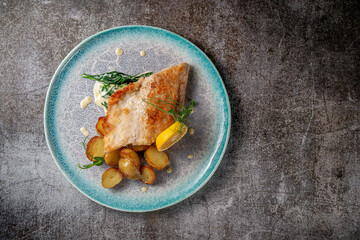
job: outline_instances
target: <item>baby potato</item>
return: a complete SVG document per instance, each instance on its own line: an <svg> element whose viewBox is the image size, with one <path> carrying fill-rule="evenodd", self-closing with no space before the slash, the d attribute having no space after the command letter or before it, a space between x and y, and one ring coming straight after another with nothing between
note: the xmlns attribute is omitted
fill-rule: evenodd
<svg viewBox="0 0 360 240"><path fill-rule="evenodd" d="M105 188L111 188L115 186L121 182L123 177L121 173L122 172L119 172L117 168L112 167L108 169L102 174L102 186Z"/></svg>
<svg viewBox="0 0 360 240"><path fill-rule="evenodd" d="M103 124L105 120L105 117L100 117L98 120L97 124L96 125L96 130L98 134L102 137L105 135L105 129L103 128Z"/></svg>
<svg viewBox="0 0 360 240"><path fill-rule="evenodd" d="M126 158L132 161L135 166L139 171L140 167L140 159L137 153L133 150L129 148L122 148L119 152L120 159L121 158Z"/></svg>
<svg viewBox="0 0 360 240"><path fill-rule="evenodd" d="M119 149L116 150L108 153L105 153L104 158L105 162L110 166L117 166L120 158L119 153Z"/></svg>
<svg viewBox="0 0 360 240"><path fill-rule="evenodd" d="M162 151L161 152L157 150L157 148L153 145L147 149L144 154L146 160L149 165L158 170L162 170L165 166L167 166L169 162L168 157L166 153Z"/></svg>
<svg viewBox="0 0 360 240"><path fill-rule="evenodd" d="M104 143L103 138L98 136L93 136L95 137L91 138L87 145L87 151L86 155L87 157L90 161L94 161L95 160L88 155L90 155L95 158L96 157L104 157L105 154L104 149Z"/></svg>
<svg viewBox="0 0 360 240"><path fill-rule="evenodd" d="M137 168L131 160L127 158L120 158L118 165L119 169L124 176L126 178L130 180L136 180L140 178L140 175L139 168Z"/></svg>
<svg viewBox="0 0 360 240"><path fill-rule="evenodd" d="M132 147L130 148L136 152L140 152L144 151L150 147L147 145L133 145L129 146Z"/></svg>
<svg viewBox="0 0 360 240"><path fill-rule="evenodd" d="M155 179L155 172L151 166L146 165L146 166L141 167L140 174L141 174L140 179L143 183L150 185L154 183Z"/></svg>

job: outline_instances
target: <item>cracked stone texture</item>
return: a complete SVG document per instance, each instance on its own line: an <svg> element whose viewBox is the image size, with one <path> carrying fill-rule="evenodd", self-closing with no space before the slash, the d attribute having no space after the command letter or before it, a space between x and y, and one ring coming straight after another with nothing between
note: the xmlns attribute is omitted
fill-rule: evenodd
<svg viewBox="0 0 360 240"><path fill-rule="evenodd" d="M0 239L256 239L360 239L360 76L359 72L360 8L358 1L187 1L7 1L0 2L0 128L0 201ZM228 91L232 109L232 131L227 151L219 168L203 189L185 201L163 210L143 214L125 213L106 208L86 198L69 183L55 165L46 144L43 128L43 111L46 92L53 74L63 58L82 40L99 31L112 27L133 24L157 26L177 33L199 46L211 59L219 70Z"/></svg>

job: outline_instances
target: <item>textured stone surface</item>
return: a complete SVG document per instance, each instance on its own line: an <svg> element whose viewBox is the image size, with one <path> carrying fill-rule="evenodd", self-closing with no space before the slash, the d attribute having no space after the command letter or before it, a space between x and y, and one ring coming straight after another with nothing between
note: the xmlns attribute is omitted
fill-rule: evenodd
<svg viewBox="0 0 360 240"><path fill-rule="evenodd" d="M360 76L359 72L360 8L358 1L313 2L291 1L120 1L0 1L0 129L0 158L0 239L7 239L185 239L360 239ZM62 175L55 165L47 148L43 128L43 110L46 93L52 75L61 61L80 41L97 32L112 27L130 24L140 24L161 27L179 34L198 45L210 57L221 73L231 101L233 127L228 149L218 170L204 188L188 199L170 208L143 214L131 214L108 209L89 200L74 188Z"/></svg>

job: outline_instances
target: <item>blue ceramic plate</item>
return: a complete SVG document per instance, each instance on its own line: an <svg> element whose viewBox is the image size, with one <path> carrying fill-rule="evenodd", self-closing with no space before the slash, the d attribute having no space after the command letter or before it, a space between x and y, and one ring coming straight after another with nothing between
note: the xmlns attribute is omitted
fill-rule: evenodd
<svg viewBox="0 0 360 240"><path fill-rule="evenodd" d="M230 127L230 107L228 97L222 80L214 65L202 51L189 41L171 32L159 28L144 26L124 26L103 31L88 38L75 47L62 62L53 76L47 95L44 112L45 132L48 145L56 164L65 176L78 190L91 199L103 205L114 209L131 212L142 212L151 211L167 207L186 199L197 191L208 181L215 171L221 160L228 142ZM156 171L156 179L154 184L149 186L147 192L142 192L141 188L146 185L141 182L124 179L119 185L112 189L104 189L101 184L101 175L108 168L106 164L85 170L79 170L77 164L89 164L81 144L84 138L79 129L85 126L90 132L90 136L97 135L95 127L98 118L104 115L104 111L92 102L86 109L80 109L80 101L87 95L93 96L93 81L81 78L81 73L97 74L114 70L132 74L150 71L156 72L164 68L177 64L187 61L191 66L186 95L187 102L192 98L198 103L190 117L195 133L186 135L183 139L167 151L173 172L169 173L165 170ZM115 54L116 47L124 50L124 54L120 57ZM140 51L145 51L147 56L140 56ZM192 159L188 159L188 155L194 155Z"/></svg>

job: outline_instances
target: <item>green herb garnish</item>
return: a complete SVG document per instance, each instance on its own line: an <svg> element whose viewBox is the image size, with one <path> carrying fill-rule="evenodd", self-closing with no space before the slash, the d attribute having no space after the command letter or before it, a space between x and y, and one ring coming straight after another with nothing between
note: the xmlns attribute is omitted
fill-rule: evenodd
<svg viewBox="0 0 360 240"><path fill-rule="evenodd" d="M95 161L91 164L87 164L82 166L79 164L77 164L78 168L83 169L87 169L92 167L93 166L101 166L104 162L105 161L103 157L94 157L89 154L86 148L86 139L89 137L87 136L82 143L84 149L87 155L88 155Z"/></svg>
<svg viewBox="0 0 360 240"><path fill-rule="evenodd" d="M108 108L108 102L104 101L106 102L102 102L101 105L105 107L107 110Z"/></svg>
<svg viewBox="0 0 360 240"><path fill-rule="evenodd" d="M136 82L140 77L146 77L150 76L153 72L149 72L142 74L137 74L133 76L123 73L115 71L97 75L82 74L81 77L86 78L94 80L101 82L105 84L112 84L116 85L127 84L132 82Z"/></svg>
<svg viewBox="0 0 360 240"><path fill-rule="evenodd" d="M143 73L143 74L130 75L120 72L114 71L106 73L97 75L84 74L80 75L84 78L85 78L97 81L103 83L102 90L107 92L104 96L109 96L109 97L118 89L130 83L138 81L140 77L147 77L153 74L152 73L152 72Z"/></svg>
<svg viewBox="0 0 360 240"><path fill-rule="evenodd" d="M179 102L176 101L171 98L167 98L168 101L160 100L155 98L147 100L142 100L144 101L150 105L158 109L163 112L168 114L172 116L175 121L176 122L180 122L180 128L178 129L180 133L181 133L184 122L184 121L191 122L186 118L192 113L193 109L193 106L197 103L193 100L191 100L189 108ZM155 100L157 102L168 104L169 104L175 107L175 109L172 109L168 111L162 109L154 104Z"/></svg>
<svg viewBox="0 0 360 240"><path fill-rule="evenodd" d="M96 160L91 164L87 164L82 166L80 164L76 165L81 169L87 169L93 166L101 166L103 164L104 160L104 158L100 157L95 157L92 159Z"/></svg>

